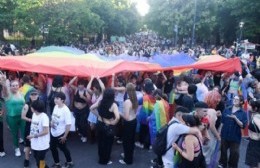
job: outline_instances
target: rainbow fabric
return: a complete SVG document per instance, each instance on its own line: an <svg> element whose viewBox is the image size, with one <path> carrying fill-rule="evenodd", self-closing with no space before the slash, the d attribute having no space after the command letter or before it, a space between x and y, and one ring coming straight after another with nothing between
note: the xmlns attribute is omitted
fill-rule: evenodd
<svg viewBox="0 0 260 168"><path fill-rule="evenodd" d="M151 95L145 94L143 97L143 104L139 114L139 121L143 124L147 124L147 118L152 114L154 107L154 105L156 101Z"/></svg>
<svg viewBox="0 0 260 168"><path fill-rule="evenodd" d="M154 103L154 108L153 112L150 117L149 120L149 128L151 140L151 144L153 144L156 136L156 134L160 129L161 128L168 123L169 119L169 105L166 101L162 100L157 100L155 104Z"/></svg>
<svg viewBox="0 0 260 168"><path fill-rule="evenodd" d="M30 93L28 92L33 89L33 86L32 86L28 84L24 84L23 86L19 88L19 91L24 95L25 101L28 101L29 99L29 95L26 93Z"/></svg>

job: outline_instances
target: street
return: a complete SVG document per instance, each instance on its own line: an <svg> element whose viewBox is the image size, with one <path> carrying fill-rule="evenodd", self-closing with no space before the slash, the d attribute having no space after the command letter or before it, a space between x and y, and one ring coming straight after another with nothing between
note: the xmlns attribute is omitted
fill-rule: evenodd
<svg viewBox="0 0 260 168"><path fill-rule="evenodd" d="M121 168L125 167L134 168L149 168L151 165L149 161L155 157L154 153L152 151L144 150L135 147L134 163L130 166L122 165L117 161L122 158L120 158L120 154L123 150L122 146L115 143L112 149L112 153L111 158L113 164L105 166L97 164L98 157L97 150L97 144L83 143L81 142L79 137L75 133L71 133L69 137L68 144L68 148L70 149L72 158L76 168L101 168L105 167L112 168ZM9 131L5 128L4 132L5 138L5 142L4 147L5 145L6 156L0 159L0 168L22 168L23 166L24 155L23 152L21 157L15 157L11 139ZM243 139L241 144L240 151L240 159L239 168L248 168L244 164L246 147L247 143L247 140ZM53 163L52 156L49 150L46 156L47 163L50 167ZM35 160L31 154L30 164L32 168L36 167ZM60 159L63 164L65 160L63 153L60 152ZM23 150L23 145L20 145L21 152Z"/></svg>

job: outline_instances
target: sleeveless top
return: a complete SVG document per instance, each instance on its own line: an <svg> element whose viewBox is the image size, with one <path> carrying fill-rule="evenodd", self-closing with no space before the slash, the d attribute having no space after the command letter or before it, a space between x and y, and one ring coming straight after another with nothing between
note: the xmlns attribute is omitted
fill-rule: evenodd
<svg viewBox="0 0 260 168"><path fill-rule="evenodd" d="M260 130L259 129L253 121L253 118L252 120L249 124L248 129L253 132L256 133L260 133Z"/></svg>
<svg viewBox="0 0 260 168"><path fill-rule="evenodd" d="M25 102L24 98L22 94L18 93L19 95L19 97L14 96L11 92L10 97L10 98L6 100L5 104L6 104L7 117L8 116L10 117L21 116L21 114L23 107L25 103Z"/></svg>
<svg viewBox="0 0 260 168"><path fill-rule="evenodd" d="M74 96L74 102L77 102L86 104L86 101L82 98L81 98L79 94L79 90L77 90L76 94ZM86 91L84 91L83 95L86 97Z"/></svg>
<svg viewBox="0 0 260 168"><path fill-rule="evenodd" d="M110 119L115 118L115 117L114 113L109 111L110 110L105 110L107 111L105 111L100 112L99 110L99 113L100 117L106 119Z"/></svg>
<svg viewBox="0 0 260 168"><path fill-rule="evenodd" d="M30 119L32 119L33 112L31 110L31 105L29 103L25 103L28 105L28 110L26 114L26 117ZM25 134L26 136L30 134L30 130L31 122L26 121L25 130Z"/></svg>

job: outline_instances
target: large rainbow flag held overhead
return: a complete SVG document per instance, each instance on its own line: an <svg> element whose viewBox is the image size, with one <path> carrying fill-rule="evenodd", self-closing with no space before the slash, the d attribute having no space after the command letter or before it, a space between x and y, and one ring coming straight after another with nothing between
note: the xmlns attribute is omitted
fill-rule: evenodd
<svg viewBox="0 0 260 168"><path fill-rule="evenodd" d="M83 77L92 76L98 76L103 77L125 71L129 72L144 71L156 72L154 71L174 70L201 69L207 70L228 72L241 71L240 58L226 59L220 56L209 56L196 62L187 55L183 53L175 55L158 55L149 59L143 57L139 58L131 56L125 56L111 57L99 56L91 54L86 54L74 48L53 49L56 47L48 47L50 48L40 49L38 52L24 56L14 56L0 57L0 68L8 70L19 71L35 72L47 74L56 74L68 76L79 76Z"/></svg>

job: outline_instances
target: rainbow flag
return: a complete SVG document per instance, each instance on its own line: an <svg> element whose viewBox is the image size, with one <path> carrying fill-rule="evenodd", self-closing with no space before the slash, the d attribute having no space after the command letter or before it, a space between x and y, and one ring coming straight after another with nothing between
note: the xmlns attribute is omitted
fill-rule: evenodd
<svg viewBox="0 0 260 168"><path fill-rule="evenodd" d="M19 88L19 90L23 95L25 99L26 102L29 101L29 94L28 96L29 91L33 89L33 86L32 86L28 84L24 84L23 86Z"/></svg>
<svg viewBox="0 0 260 168"><path fill-rule="evenodd" d="M154 97L150 95L146 94L143 97L143 104L139 114L139 119L141 123L146 124L147 124L147 118L152 114L154 107L154 105L156 101Z"/></svg>
<svg viewBox="0 0 260 168"><path fill-rule="evenodd" d="M155 104L154 103L154 108L152 113L150 117L149 118L149 128L151 140L151 144L153 144L156 137L156 134L160 129L161 128L168 123L169 119L169 104L164 100L157 100Z"/></svg>

